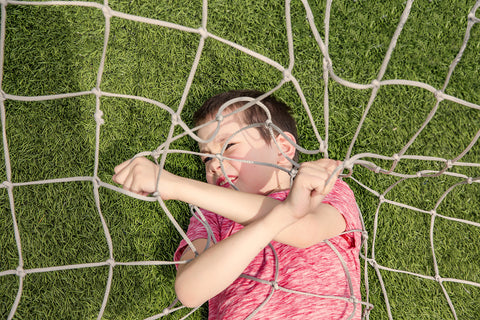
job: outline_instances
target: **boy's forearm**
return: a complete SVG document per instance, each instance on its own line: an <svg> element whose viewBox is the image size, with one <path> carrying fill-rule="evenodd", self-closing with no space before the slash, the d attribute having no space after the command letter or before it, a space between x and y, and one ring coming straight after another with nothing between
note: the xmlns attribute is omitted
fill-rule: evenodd
<svg viewBox="0 0 480 320"><path fill-rule="evenodd" d="M221 241L214 246L206 250L199 256L180 269L175 284L177 295L182 303L188 306L193 307L200 305L204 302L213 297L222 291L238 278L248 265L255 257L277 234L290 225L295 222L293 218L287 214L282 206L275 208L272 212L257 220L231 236Z"/></svg>
<svg viewBox="0 0 480 320"><path fill-rule="evenodd" d="M199 181L181 177L179 177L176 196L175 199L181 201L192 204L220 215L245 226L250 224L263 217L270 212L277 206L283 202L266 196L246 193L219 187ZM324 232L320 232L323 224L319 224L315 215L308 215L287 227L275 235L273 239L278 242L296 247L303 248L324 240ZM324 205L322 210L333 210L328 205Z"/></svg>
<svg viewBox="0 0 480 320"><path fill-rule="evenodd" d="M268 197L260 195L247 193L219 187L199 181L181 177L177 181L175 199L181 201L192 204L207 210L211 211L236 222L243 225L247 225L261 217L262 217L280 203L278 200Z"/></svg>

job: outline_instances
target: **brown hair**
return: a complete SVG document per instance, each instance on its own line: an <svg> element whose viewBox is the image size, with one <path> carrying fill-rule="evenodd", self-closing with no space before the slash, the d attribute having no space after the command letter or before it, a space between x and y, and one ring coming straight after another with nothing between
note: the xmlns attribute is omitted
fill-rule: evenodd
<svg viewBox="0 0 480 320"><path fill-rule="evenodd" d="M193 119L195 125L201 124L214 118L222 105L227 102L235 98L246 97L257 98L265 93L254 90L232 90L214 96L207 100L194 114ZM293 135L297 142L298 138L296 123L291 114L291 108L284 103L279 101L272 96L268 96L260 101L267 107L271 115L271 121L283 131L288 132ZM251 107L241 112L243 121L248 125L256 123L264 123L268 118L266 111L256 104ZM269 144L271 137L268 128L260 125L259 130L262 137ZM234 110L240 108L248 102L241 101L228 106L225 110ZM298 157L296 153L294 161Z"/></svg>

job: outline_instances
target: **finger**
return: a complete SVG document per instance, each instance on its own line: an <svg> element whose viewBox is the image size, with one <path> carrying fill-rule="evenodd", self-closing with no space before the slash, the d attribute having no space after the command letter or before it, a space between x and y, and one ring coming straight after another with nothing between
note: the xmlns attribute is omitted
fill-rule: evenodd
<svg viewBox="0 0 480 320"><path fill-rule="evenodd" d="M131 189L134 178L133 175L129 174L129 175L125 177L124 182L122 186L123 189L128 191L132 191Z"/></svg>
<svg viewBox="0 0 480 320"><path fill-rule="evenodd" d="M321 159L318 160L314 162L316 163L324 166L329 166L335 163L336 161L336 160L325 158Z"/></svg>
<svg viewBox="0 0 480 320"><path fill-rule="evenodd" d="M319 174L318 179L323 182L319 186L316 191L324 195L328 194L332 189L336 182L341 171L337 164L337 161L333 160L329 160L321 163L319 168L318 173Z"/></svg>
<svg viewBox="0 0 480 320"><path fill-rule="evenodd" d="M341 172L341 166L342 162L340 161L332 160L328 159L328 162L325 162L321 165L323 165L325 170L331 175L334 175L338 177L338 176Z"/></svg>
<svg viewBox="0 0 480 320"><path fill-rule="evenodd" d="M339 177L343 170L342 169L342 162L341 162L336 161L332 163L332 169L331 174L335 176L335 180L336 179Z"/></svg>
<svg viewBox="0 0 480 320"><path fill-rule="evenodd" d="M116 174L112 176L112 180L116 183L123 185L125 184L125 181L131 169L128 165L128 163L127 162L127 166L123 166L120 170L116 170Z"/></svg>
<svg viewBox="0 0 480 320"><path fill-rule="evenodd" d="M323 192L325 195L329 193L330 193L333 188L335 184L338 179L338 174L331 174L327 179L325 182L325 184Z"/></svg>
<svg viewBox="0 0 480 320"><path fill-rule="evenodd" d="M130 191L135 193L138 194L142 195L143 193L143 191L140 185L139 186L137 182L136 184L136 180L133 180L133 181L130 186Z"/></svg>
<svg viewBox="0 0 480 320"><path fill-rule="evenodd" d="M311 162L302 163L297 173L297 177L307 183L306 187L311 190L315 190L323 194L327 191L323 190L330 189L334 185L338 177L340 170L337 170L338 166L336 161L328 159L322 159L317 161Z"/></svg>
<svg viewBox="0 0 480 320"><path fill-rule="evenodd" d="M114 175L114 181L120 184L124 185L127 178L127 177L131 176L136 164L133 160L128 160L126 161L120 165L121 167L117 174Z"/></svg>
<svg viewBox="0 0 480 320"><path fill-rule="evenodd" d="M326 170L332 172L337 167L338 167L337 161L330 159L320 159L312 162L306 163L304 164L309 167L313 167L317 170Z"/></svg>
<svg viewBox="0 0 480 320"><path fill-rule="evenodd" d="M329 158L328 164L328 168L333 169L333 170L337 168L338 167L340 166L338 165L342 163L336 160L330 159Z"/></svg>
<svg viewBox="0 0 480 320"><path fill-rule="evenodd" d="M128 160L127 160L116 166L114 169L115 174L117 174L121 171L127 166L131 163L132 160L130 159Z"/></svg>
<svg viewBox="0 0 480 320"><path fill-rule="evenodd" d="M139 179L135 179L135 177L132 182L130 184L129 189L130 191L140 195L147 196L154 192L154 189L153 191L147 186L141 183Z"/></svg>
<svg viewBox="0 0 480 320"><path fill-rule="evenodd" d="M128 172L127 170L123 170L113 176L112 179L114 182L119 184L124 185L125 181Z"/></svg>
<svg viewBox="0 0 480 320"><path fill-rule="evenodd" d="M323 173L330 175L334 172L337 167L336 162L328 159L323 159L320 161L318 161L310 163L306 163L299 169L302 169L302 172L309 174L314 174L312 175Z"/></svg>

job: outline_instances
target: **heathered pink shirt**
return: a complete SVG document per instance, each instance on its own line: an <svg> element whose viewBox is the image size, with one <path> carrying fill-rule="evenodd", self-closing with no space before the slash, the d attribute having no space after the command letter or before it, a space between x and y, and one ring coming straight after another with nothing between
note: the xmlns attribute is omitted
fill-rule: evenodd
<svg viewBox="0 0 480 320"><path fill-rule="evenodd" d="M361 242L361 224L358 210L353 193L345 182L338 179L333 189L325 198L323 202L334 206L345 218L347 231L352 231L304 249L300 249L274 241L259 253L244 271L244 276L240 277L218 295L209 300L209 319L244 319L254 314L251 319L349 319L353 314L353 319L360 319L361 313L360 274L359 253ZM224 239L244 227L241 225L209 211L201 210L212 230L217 242ZM196 218L192 217L186 235L192 240L208 238L207 230ZM174 261L179 261L187 244L183 239L174 255ZM270 195L270 197L283 201L288 196L288 190ZM335 251L339 253L345 263L346 271ZM309 293L308 296L297 292Z"/></svg>

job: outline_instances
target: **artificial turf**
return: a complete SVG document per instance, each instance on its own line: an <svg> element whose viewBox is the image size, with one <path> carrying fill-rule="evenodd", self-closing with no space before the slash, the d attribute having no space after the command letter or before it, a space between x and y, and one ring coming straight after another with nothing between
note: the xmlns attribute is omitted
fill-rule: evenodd
<svg viewBox="0 0 480 320"><path fill-rule="evenodd" d="M140 101L132 96L149 98L175 111L182 106L181 119L191 127L191 114L206 98L225 90L247 88L267 91L277 86L284 76L278 69L211 37L207 39L184 106L180 104L200 40L200 35L112 16L100 91L132 97L99 96L99 106L103 113L96 168L96 97L92 90L97 84L106 28L105 17L100 8L69 5L45 5L17 2L6 5L5 26L1 90L14 97L5 100L5 121L2 125L8 145L8 163L0 157L0 179L16 183L97 175L100 181L111 184L114 166L140 152L153 150L168 139L172 116L156 104ZM480 254L478 248L480 215L479 182L468 183L465 177L480 178L480 146L474 136L480 128L480 67L480 23L473 25L469 42L444 92L478 106L473 108L443 99L434 117L404 153L440 158L430 160L402 159L394 172L411 175L423 170L439 171L446 165L442 159L455 159L474 141L473 147L458 161L478 166L452 166L445 175L402 180L399 176L378 174L357 164L348 182L355 192L369 236L367 257L382 266L434 278L437 266L440 277L469 281L471 285L449 280L442 282L459 319L471 319L480 313ZM294 108L302 148L315 151L321 148L314 129L325 139L328 124L328 155L336 160L369 152L389 157L400 152L420 128L437 102L433 93L419 87L395 85L381 86L353 144L354 135L369 104L372 89L355 90L330 79L324 82L323 57L306 19L306 12L301 1L292 1L291 16L295 62L292 73L302 89L313 118L312 124L291 81L274 94ZM0 274L19 267L18 243L14 234L14 222L18 224L24 270L105 261L111 255L94 197L92 180L46 184L14 186L11 198L6 188L0 189ZM382 80L403 79L426 83L439 90L443 88L450 65L462 46L469 13L476 1L415 1ZM328 34L328 48L334 73L342 79L366 85L376 79L406 2L402 1L333 1ZM170 261L181 237L157 203L138 200L101 186L99 190L100 207L112 241L115 262L153 261ZM104 297L109 267L97 267L26 274L14 319L96 319ZM285 3L268 1L208 1L207 30L213 34L246 47L286 67L290 61L287 45ZM408 274L368 268L368 298L374 306L369 319L387 319L390 312L394 319L454 319L440 282ZM116 266L113 270L113 280L104 319L143 319L160 313L174 301L174 266ZM199 29L202 22L202 1L182 1L112 0L107 2L112 10ZM164 168L180 175L203 180L203 167L197 156L179 153L168 154ZM0 318L8 317L19 289L19 276L10 274L0 276ZM325 38L326 1L309 1L320 37ZM170 200L166 207L185 230L190 216L188 205ZM47 96L87 91L81 96L39 101L20 101L19 97ZM197 150L194 140L186 136L171 143L170 149ZM393 161L364 156L360 158L388 169ZM191 311L184 308L163 318L177 320ZM322 157L323 153L301 154L301 162ZM205 319L206 305L188 318ZM367 296L367 280L362 280L364 300ZM323 113L327 105L329 112L327 125ZM328 105L324 102L326 86L328 90ZM380 202L378 194L383 194L387 202ZM184 132L177 125L174 135ZM385 286L390 310L381 285ZM398 207L395 203L407 204L410 208Z"/></svg>

